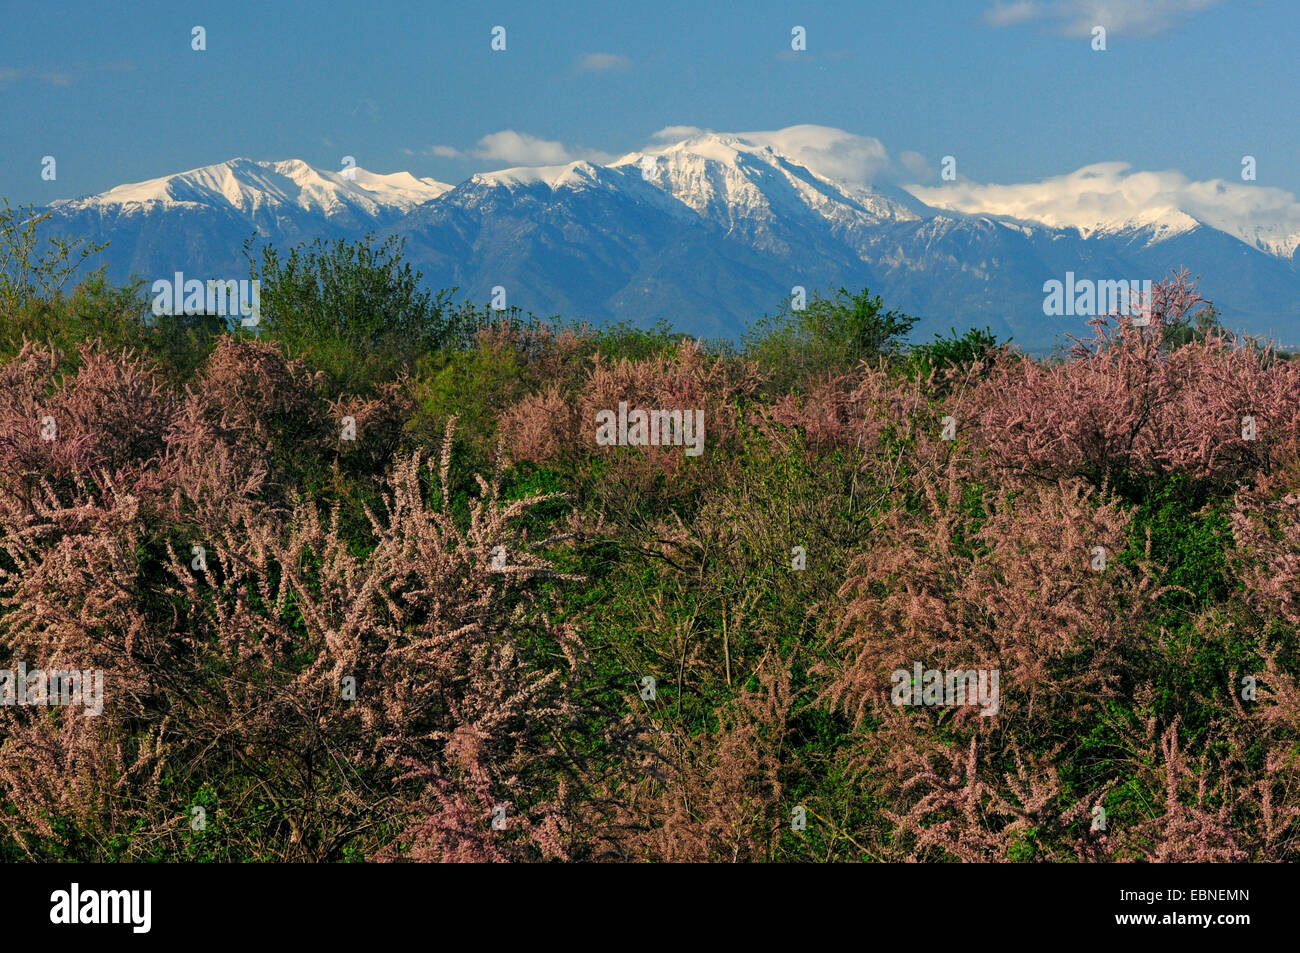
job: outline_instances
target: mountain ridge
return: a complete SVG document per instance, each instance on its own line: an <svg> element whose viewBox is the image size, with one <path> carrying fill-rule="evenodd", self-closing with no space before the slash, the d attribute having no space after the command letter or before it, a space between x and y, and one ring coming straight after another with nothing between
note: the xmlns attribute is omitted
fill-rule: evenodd
<svg viewBox="0 0 1300 953"><path fill-rule="evenodd" d="M645 323L664 317L686 332L735 338L747 322L787 301L796 285L812 291L865 284L895 307L919 315L918 334L996 324L1029 348L1047 347L1078 326L1042 314L1042 283L1069 270L1117 279L1163 278L1151 268L1187 266L1203 275L1203 290L1240 329L1300 340L1300 266L1288 242L1261 247L1181 210L1157 205L1138 217L1053 226L1017 215L975 213L936 206L890 182L851 182L818 171L816 127L792 127L804 141L799 162L761 139L783 142L778 134L699 134L602 163L585 161L475 173L455 186L403 172L376 174L359 167L338 172L316 169L300 159L270 161L239 158L108 190L97 196L51 203L50 230L112 242L107 254L110 276L247 271L239 249L252 231L278 243L375 234L405 237L408 255L432 287L454 286L483 301L495 286L507 287L511 302L539 314ZM915 187L924 196L940 195L943 189Z"/></svg>

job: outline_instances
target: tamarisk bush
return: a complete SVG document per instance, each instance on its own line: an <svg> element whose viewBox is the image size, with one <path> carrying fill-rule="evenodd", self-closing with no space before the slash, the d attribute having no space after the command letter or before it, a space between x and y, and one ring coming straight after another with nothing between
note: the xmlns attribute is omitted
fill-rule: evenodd
<svg viewBox="0 0 1300 953"><path fill-rule="evenodd" d="M188 861L1293 861L1300 857L1300 379L1300 363L1218 328L1185 273L1153 287L1149 326L1110 315L1061 359L1036 361L982 333L905 350L906 320L863 291L736 348L684 340L668 330L553 328L515 316L475 326L472 311L427 298L437 348L416 355L386 319L357 312L323 341L309 332L332 313L297 316L283 294L279 340L206 329L192 339L129 317L130 293L84 286L67 299L22 293L21 316L0 357L0 669L101 671L103 706L0 704L0 859ZM688 458L682 446L599 446L596 414L631 408L705 412L705 453ZM917 668L975 675L998 697L899 696ZM302 300L324 301L309 269L298 275ZM400 266L394 248L369 264Z"/></svg>
<svg viewBox="0 0 1300 953"><path fill-rule="evenodd" d="M327 517L311 500L269 509L263 496L274 449L310 446L320 411L273 348L230 340L218 347L185 400L167 399L130 353L115 361L88 349L79 375L46 395L51 355L31 347L5 372L27 371L4 396L4 494L0 511L0 660L104 671L106 699L102 716L88 719L76 708L0 707L0 824L30 857L61 849L103 857L187 854L197 849L280 858L331 859L355 849L384 858L497 859L567 855L578 814L565 811L580 770L561 751L577 707L564 688L583 655L573 626L550 623L534 592L538 580L559 575L534 552L559 540L531 541L519 524L529 509L555 495L502 500L499 482L479 481L481 496L458 518L449 495L451 426L437 467L429 468L419 451L394 461L381 517L365 507L371 535L362 545L341 536L338 505ZM48 408L67 423L60 440L43 441L26 426L33 412ZM216 801L210 828L197 835L188 824L205 791ZM191 539L203 545L204 560L190 559ZM490 822L502 807L506 826L496 831Z"/></svg>
<svg viewBox="0 0 1300 953"><path fill-rule="evenodd" d="M501 417L501 430L514 454L521 459L545 460L562 455L571 459L596 451L596 416L599 411L616 409L621 401L633 409L703 409L707 447L727 446L736 436L736 402L754 391L759 380L752 366L707 355L696 342L682 341L672 355L634 361L625 358L613 363L597 352L577 394L571 396L552 386L512 407ZM644 463L614 465L619 470L662 474L669 479L681 478L689 464L678 447L647 446L630 450L624 447L604 448L601 455L611 460L644 459Z"/></svg>
<svg viewBox="0 0 1300 953"><path fill-rule="evenodd" d="M174 557L170 568L186 604L211 607L189 623L194 646L212 644L223 667L250 669L244 679L208 681L217 696L193 710L184 735L192 741L237 736L249 772L279 767L290 842L319 860L334 855L358 827L376 824L374 798L382 796L396 838L378 853L387 858L480 860L565 855L568 832L562 828L563 778L557 741L575 710L563 691L566 676L579 662L581 647L570 628L551 625L531 610L525 584L552 572L511 524L542 497L502 502L498 485L479 481L483 496L472 503L465 528L453 517L449 496L450 430L436 474L436 503L430 506L419 452L395 464L382 518L367 510L374 547L357 556L340 535L337 510L328 520L309 502L296 508L283 535L257 523L215 547L224 579L192 574ZM567 660L562 667L536 667L536 653L545 649ZM490 823L497 805L506 805L506 833L496 833ZM249 698L249 688L274 684L273 698Z"/></svg>
<svg viewBox="0 0 1300 953"><path fill-rule="evenodd" d="M994 464L1017 472L1049 478L1079 475L1099 485L1108 479L1112 485L1179 472L1216 485L1233 485L1257 470L1265 471L1300 446L1300 370L1294 363L1277 362L1270 348L1255 348L1224 333L1213 331L1170 352L1164 345L1167 329L1184 325L1193 306L1202 301L1185 272L1152 288L1149 326L1138 326L1130 318L1094 318L1092 339L1077 341L1068 361L1053 363L1033 361L1008 351L998 355L986 381L972 395L978 440Z"/></svg>

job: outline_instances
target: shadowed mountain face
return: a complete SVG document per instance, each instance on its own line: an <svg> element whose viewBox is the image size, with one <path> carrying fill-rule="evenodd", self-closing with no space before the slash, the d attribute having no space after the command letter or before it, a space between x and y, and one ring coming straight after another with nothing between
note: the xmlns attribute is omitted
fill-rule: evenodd
<svg viewBox="0 0 1300 953"><path fill-rule="evenodd" d="M1295 259L1268 252L1200 222L1174 229L1158 225L1089 231L934 210L900 189L849 185L821 174L772 149L740 137L709 134L650 154L634 154L604 166L589 163L478 174L455 187L405 174L327 173L295 160L275 163L239 159L53 206L47 232L112 243L101 259L113 279L186 276L225 278L248 276L241 245L254 232L278 245L375 233L406 237L406 254L432 288L456 286L471 300L486 301L496 285L506 288L507 302L538 314L648 324L662 317L684 332L716 337L736 337L754 317L777 310L798 285L812 292L866 285L893 307L920 317L913 337L983 325L1029 349L1042 350L1085 328L1086 317L1044 315L1044 282L1072 273L1084 280L1158 280L1174 269L1188 267L1231 327L1300 343L1300 270Z"/></svg>

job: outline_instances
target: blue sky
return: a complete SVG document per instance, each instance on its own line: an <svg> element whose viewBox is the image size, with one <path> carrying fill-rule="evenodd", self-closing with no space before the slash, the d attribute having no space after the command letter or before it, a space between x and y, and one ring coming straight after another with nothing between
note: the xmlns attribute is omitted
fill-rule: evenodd
<svg viewBox="0 0 1300 953"><path fill-rule="evenodd" d="M21 203L72 197L233 158L297 159L335 170L346 153L372 172L404 170L455 184L474 171L638 150L665 126L688 125L732 132L816 123L879 139L893 156L914 150L936 167L943 155L954 155L962 177L985 184L1035 181L1099 162L1122 161L1144 170L1177 169L1193 180L1239 180L1242 155L1257 157L1258 184L1300 193L1300 4L1293 0L882 0L829 3L608 2L302 4L274 2L172 3L43 3L8 12L0 46L0 195ZM1093 52L1088 23L1109 24L1106 52ZM791 27L806 27L807 51L791 52ZM57 181L41 181L41 157L57 158ZM494 25L506 26L506 52L489 49ZM191 50L191 27L205 26L207 51Z"/></svg>

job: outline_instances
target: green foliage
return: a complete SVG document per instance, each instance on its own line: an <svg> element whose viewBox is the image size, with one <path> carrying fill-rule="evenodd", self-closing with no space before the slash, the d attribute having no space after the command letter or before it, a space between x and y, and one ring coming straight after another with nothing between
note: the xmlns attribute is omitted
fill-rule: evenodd
<svg viewBox="0 0 1300 953"><path fill-rule="evenodd" d="M1175 588L1163 599L1172 623L1211 604L1225 600L1232 589L1225 551L1231 544L1231 530L1226 512L1227 500L1208 500L1204 490L1182 475L1176 474L1149 489L1136 511L1129 548L1121 558L1131 563L1144 551L1150 534L1151 556L1163 570L1163 584Z"/></svg>
<svg viewBox="0 0 1300 953"><path fill-rule="evenodd" d="M906 364L908 372L923 379L928 378L932 372L942 372L947 369L967 367L979 360L983 359L999 346L996 336L987 328L981 330L972 328L959 336L954 328L949 330L947 337L936 333L934 342L912 346Z"/></svg>
<svg viewBox="0 0 1300 953"><path fill-rule="evenodd" d="M625 321L609 324L590 330L591 348L612 360L644 360L660 355L672 356L683 335L674 332L668 322L661 318L649 329L636 327Z"/></svg>
<svg viewBox="0 0 1300 953"><path fill-rule="evenodd" d="M866 287L854 293L840 287L831 300L816 295L803 314L803 321L813 339L841 351L853 362L879 355L895 353L901 345L901 340L910 332L917 319L894 310L884 311L881 296L871 297Z"/></svg>
<svg viewBox="0 0 1300 953"><path fill-rule="evenodd" d="M464 347L482 319L473 306L451 304L451 291L441 291L435 296L420 287L420 273L401 259L404 240L392 237L377 246L373 234L354 243L341 239L328 243L320 239L283 254L271 244L263 247L259 263L251 249L252 241L244 243L252 278L261 281L262 325L295 356L305 357L343 389L365 390L411 366L420 355L439 349Z"/></svg>
<svg viewBox="0 0 1300 953"><path fill-rule="evenodd" d="M34 206L12 208L6 199L0 199L3 206L0 210L0 315L36 299L50 299L56 295L89 257L107 247L107 243L86 243L84 239L68 240L57 237L48 237L44 248L38 236L38 230L52 215L51 211L36 213Z"/></svg>
<svg viewBox="0 0 1300 953"><path fill-rule="evenodd" d="M132 349L146 354L155 361L168 379L183 383L190 380L196 368L204 361L226 327L221 318L207 315L149 315L140 280L120 287L109 283L101 269L84 279L70 293L49 298L31 297L7 310L0 332L0 361L17 354L24 339L55 345L64 355L64 370L74 370L78 361L77 345L99 339L110 350Z"/></svg>
<svg viewBox="0 0 1300 953"><path fill-rule="evenodd" d="M167 369L169 378L182 382L190 380L196 370L213 350L217 340L227 329L224 318L216 315L200 314L164 315L155 316L145 345Z"/></svg>
<svg viewBox="0 0 1300 953"><path fill-rule="evenodd" d="M497 415L521 392L524 367L513 349L476 347L465 351L437 351L420 357L411 389L417 405L415 413L408 425L409 431L432 444L450 416L459 416L458 432L484 453L489 453L494 444Z"/></svg>
<svg viewBox="0 0 1300 953"><path fill-rule="evenodd" d="M53 344L75 360L76 344L99 337L111 347L143 347L150 337L140 318L144 307L142 298L128 289L110 287L101 274L96 274L76 289L70 297L32 298L6 309L0 332L0 355L7 359L19 351L24 339Z"/></svg>
<svg viewBox="0 0 1300 953"><path fill-rule="evenodd" d="M1188 731L1197 732L1210 722L1212 706L1233 672L1248 664L1258 664L1246 634L1214 607L1225 605L1236 587L1226 557L1233 543L1227 500L1207 498L1205 490L1178 474L1151 488L1135 510L1130 545L1120 557L1121 564L1132 564L1150 548L1150 557L1160 571L1160 583L1168 589L1161 598L1153 637L1159 641L1159 652L1151 668L1158 712L1167 719L1177 716ZM1216 622L1208 627L1200 618L1209 611Z"/></svg>
<svg viewBox="0 0 1300 953"><path fill-rule="evenodd" d="M1163 345L1165 350L1172 351L1188 343L1204 341L1210 333L1222 333L1224 329L1219 319L1219 312L1212 304L1208 304L1193 316L1183 320L1171 322L1165 330Z"/></svg>
<svg viewBox="0 0 1300 953"><path fill-rule="evenodd" d="M840 287L830 299L816 293L803 310L794 311L786 301L778 315L757 320L742 338L742 353L755 360L770 380L770 389L778 394L809 378L851 371L860 361L897 355L917 319L893 310L885 311L881 297L872 297L866 288L853 292Z"/></svg>

